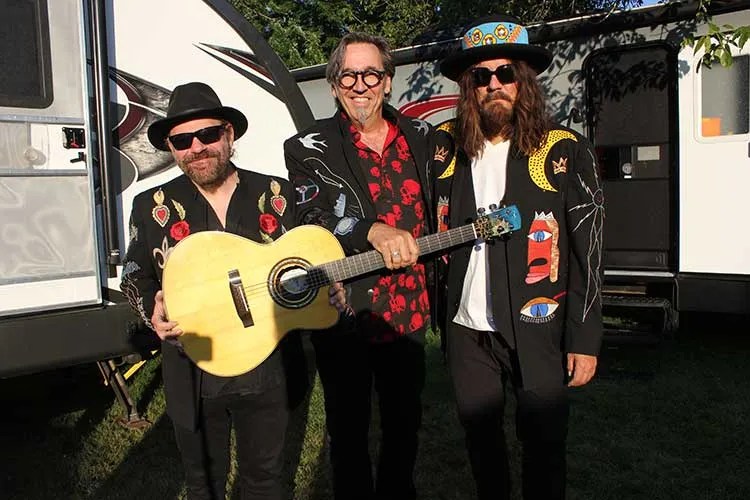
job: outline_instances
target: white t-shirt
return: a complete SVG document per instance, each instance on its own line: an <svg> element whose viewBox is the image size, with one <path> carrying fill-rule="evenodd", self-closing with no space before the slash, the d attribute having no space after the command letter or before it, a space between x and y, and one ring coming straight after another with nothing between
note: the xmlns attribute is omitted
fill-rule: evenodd
<svg viewBox="0 0 750 500"><path fill-rule="evenodd" d="M458 310L454 318L453 322L478 331L497 331L492 315L491 302L491 290L488 285L489 271L489 264L486 255L486 244L484 240L477 239L473 247L464 281L461 299ZM494 145L486 141L482 154L475 158L471 164L475 198L477 206L487 209L491 204L500 205L505 193L507 160L510 146L509 140Z"/></svg>

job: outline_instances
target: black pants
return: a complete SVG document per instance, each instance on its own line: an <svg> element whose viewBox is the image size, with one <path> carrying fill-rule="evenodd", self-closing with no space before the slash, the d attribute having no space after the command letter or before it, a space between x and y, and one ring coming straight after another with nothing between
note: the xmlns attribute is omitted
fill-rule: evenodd
<svg viewBox="0 0 750 500"><path fill-rule="evenodd" d="M285 434L289 417L285 384L277 387L260 394L233 395L202 399L200 428L194 432L175 424L175 436L183 461L189 500L224 500L227 475L230 464L230 430L234 425L237 449L238 474L237 479L240 484L241 498L251 500L282 500L281 474L283 463L283 452Z"/></svg>
<svg viewBox="0 0 750 500"><path fill-rule="evenodd" d="M422 413L421 398L425 377L425 356L423 344L404 337L390 343L377 345L369 343L361 332L341 333L321 332L311 336L316 353L318 370L324 390L327 427L329 438L335 500L367 500L373 498L398 500L415 498L416 494L413 478ZM375 484L373 488L372 468L368 448L368 434L371 415L371 397L373 384L378 396L381 428L381 436Z"/></svg>
<svg viewBox="0 0 750 500"><path fill-rule="evenodd" d="M447 329L447 348L448 362L457 402L459 418L465 430L466 445L480 500L510 499L510 479L507 446L503 429L505 397L505 384L509 382L514 386L517 402L516 425L517 436L522 445L522 486L524 500L552 500L565 498L566 467L565 446L569 408L567 389L564 385L527 390L520 387L519 371L515 354L497 333L475 331L451 322Z"/></svg>

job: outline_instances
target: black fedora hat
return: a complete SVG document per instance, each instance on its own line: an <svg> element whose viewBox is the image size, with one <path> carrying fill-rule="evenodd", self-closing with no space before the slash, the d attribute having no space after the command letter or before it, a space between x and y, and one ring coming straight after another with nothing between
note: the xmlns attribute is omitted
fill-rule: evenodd
<svg viewBox="0 0 750 500"><path fill-rule="evenodd" d="M522 60L528 63L538 74L545 70L549 65L552 59L552 53L544 47L529 44L527 31L518 19L503 15L492 15L473 21L467 28L461 42L461 50L450 55L443 60L440 65L440 70L443 75L452 80L457 81L465 70L477 63L485 60L503 58L514 60Z"/></svg>
<svg viewBox="0 0 750 500"><path fill-rule="evenodd" d="M202 118L213 118L225 120L231 123L234 130L234 139L238 139L246 132L248 124L247 120L243 113L232 107L223 106L214 90L206 84L198 82L192 82L175 87L171 95L166 116L154 122L149 126L147 134L150 142L155 148L165 151L169 150L165 140L170 130L177 125L186 121Z"/></svg>

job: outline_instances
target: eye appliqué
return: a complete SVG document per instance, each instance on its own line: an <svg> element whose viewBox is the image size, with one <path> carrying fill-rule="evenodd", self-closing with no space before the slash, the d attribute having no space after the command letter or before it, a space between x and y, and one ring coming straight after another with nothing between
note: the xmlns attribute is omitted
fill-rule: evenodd
<svg viewBox="0 0 750 500"><path fill-rule="evenodd" d="M545 297L537 297L527 302L521 309L521 320L525 322L534 323L546 323L550 321L554 318L554 314L559 305L559 303L553 299Z"/></svg>
<svg viewBox="0 0 750 500"><path fill-rule="evenodd" d="M552 237L552 233L542 230L538 230L531 232L528 236L529 239L536 242L542 242L547 240Z"/></svg>

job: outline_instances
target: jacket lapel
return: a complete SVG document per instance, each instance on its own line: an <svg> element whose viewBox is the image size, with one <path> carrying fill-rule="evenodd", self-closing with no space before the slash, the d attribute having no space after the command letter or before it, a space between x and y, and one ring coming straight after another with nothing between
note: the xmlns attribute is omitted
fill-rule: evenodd
<svg viewBox="0 0 750 500"><path fill-rule="evenodd" d="M359 191L365 195L361 197L363 202L369 206L371 212L374 211L374 204L370 195L369 187L361 167L359 157L355 146L350 139L350 134L347 123L336 114L334 122L340 129L338 134L331 134L340 141L339 145L346 161L344 167L346 171L342 173L344 178L353 178L356 182ZM332 151L334 158L336 153ZM334 160L333 165L337 164ZM368 214L362 214L364 217Z"/></svg>
<svg viewBox="0 0 750 500"><path fill-rule="evenodd" d="M471 162L460 152L462 156L456 163L456 167L451 192L451 206L450 227L459 227L467 224L467 220L473 220L476 215L476 205L475 196L471 174ZM470 196L465 195L470 192Z"/></svg>

